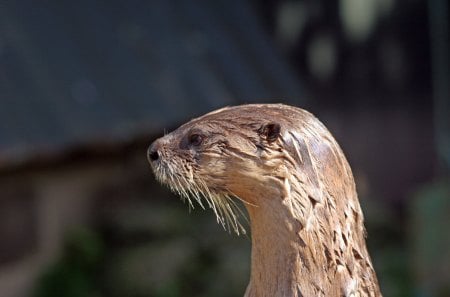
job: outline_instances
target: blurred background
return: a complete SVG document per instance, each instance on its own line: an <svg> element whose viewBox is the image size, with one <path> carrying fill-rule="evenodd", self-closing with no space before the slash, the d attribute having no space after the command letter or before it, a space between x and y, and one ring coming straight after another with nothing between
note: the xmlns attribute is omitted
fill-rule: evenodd
<svg viewBox="0 0 450 297"><path fill-rule="evenodd" d="M283 102L310 110L326 124L343 148L353 169L369 235L368 243L384 296L450 296L450 190L449 9L447 0L297 0L190 1L186 0L130 1L79 0L17 1L0 0L0 296L5 297L208 296L243 296L249 277L250 238L226 233L216 223L212 212L195 208L192 212L175 196L155 182L146 160L146 149L153 140L193 117L223 106L255 102Z"/></svg>

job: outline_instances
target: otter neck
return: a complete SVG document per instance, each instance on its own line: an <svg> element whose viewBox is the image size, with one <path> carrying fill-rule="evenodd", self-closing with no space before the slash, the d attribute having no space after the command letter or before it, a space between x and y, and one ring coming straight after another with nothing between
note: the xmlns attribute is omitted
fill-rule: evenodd
<svg viewBox="0 0 450 297"><path fill-rule="evenodd" d="M281 296L302 296L298 288L301 271L300 267L301 256L304 243L302 243L300 237L296 236L296 230L300 229L300 223L295 220L288 208L281 203L281 198L267 200L264 204L257 206L248 205L247 209L251 220L252 244L251 273L250 281L245 296L250 297Z"/></svg>
<svg viewBox="0 0 450 297"><path fill-rule="evenodd" d="M245 297L271 297L275 296L292 297L317 296L381 296L377 280L366 249L363 235L355 232L353 239L355 245L347 247L333 243L335 239L332 234L337 234L329 225L326 230L319 231L316 227L304 227L298 220L287 200L280 197L262 200L258 206L246 205L251 223L252 241L251 274Z"/></svg>

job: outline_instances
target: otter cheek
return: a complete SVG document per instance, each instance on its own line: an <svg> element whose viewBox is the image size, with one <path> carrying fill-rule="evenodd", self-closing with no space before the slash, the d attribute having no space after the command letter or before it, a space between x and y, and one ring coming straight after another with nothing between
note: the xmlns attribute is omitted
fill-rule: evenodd
<svg viewBox="0 0 450 297"><path fill-rule="evenodd" d="M230 164L240 164L236 162L230 162L227 167L227 171L225 175L226 179L225 183L229 191L234 195L247 202L254 204L255 197L259 196L260 185L260 180L257 175L257 172L249 170L249 168L245 168L241 166L230 166Z"/></svg>
<svg viewBox="0 0 450 297"><path fill-rule="evenodd" d="M207 156L202 156L202 158L196 160L196 167L195 165L196 174L199 179L205 185L211 190L216 190L223 189L225 181L224 180L224 166L222 162L213 159Z"/></svg>

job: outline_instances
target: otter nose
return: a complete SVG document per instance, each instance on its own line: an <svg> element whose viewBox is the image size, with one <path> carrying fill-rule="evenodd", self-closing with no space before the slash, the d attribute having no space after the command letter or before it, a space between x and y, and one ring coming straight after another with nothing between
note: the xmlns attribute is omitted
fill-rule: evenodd
<svg viewBox="0 0 450 297"><path fill-rule="evenodd" d="M158 160L160 156L158 151L160 147L160 146L157 139L156 141L153 142L148 149L147 154L148 161L151 163Z"/></svg>

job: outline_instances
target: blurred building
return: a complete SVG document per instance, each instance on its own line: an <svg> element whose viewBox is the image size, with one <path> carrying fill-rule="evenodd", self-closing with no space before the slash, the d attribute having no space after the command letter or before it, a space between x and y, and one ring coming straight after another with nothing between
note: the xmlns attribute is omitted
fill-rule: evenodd
<svg viewBox="0 0 450 297"><path fill-rule="evenodd" d="M152 140L196 115L227 105L255 102L282 102L310 109L327 125L343 148L353 169L369 232L368 241L385 296L437 295L450 278L446 257L432 258L436 254L444 254L448 236L440 236L447 208L448 181L444 179L442 187L430 186L433 197L416 197L417 189L445 175L449 160L448 41L448 6L445 1L405 0L362 1L350 0L189 1L185 0L124 2L120 1L51 1L40 3L33 1L3 1L0 5L0 297L40 296L110 296L234 296L242 293L248 280L249 240L232 238L213 224L212 216L197 212L186 219L186 207L155 183L146 162L146 149ZM437 279L430 272L438 265L441 272ZM427 232L430 228L437 231L430 240ZM428 242L440 247L428 249Z"/></svg>

